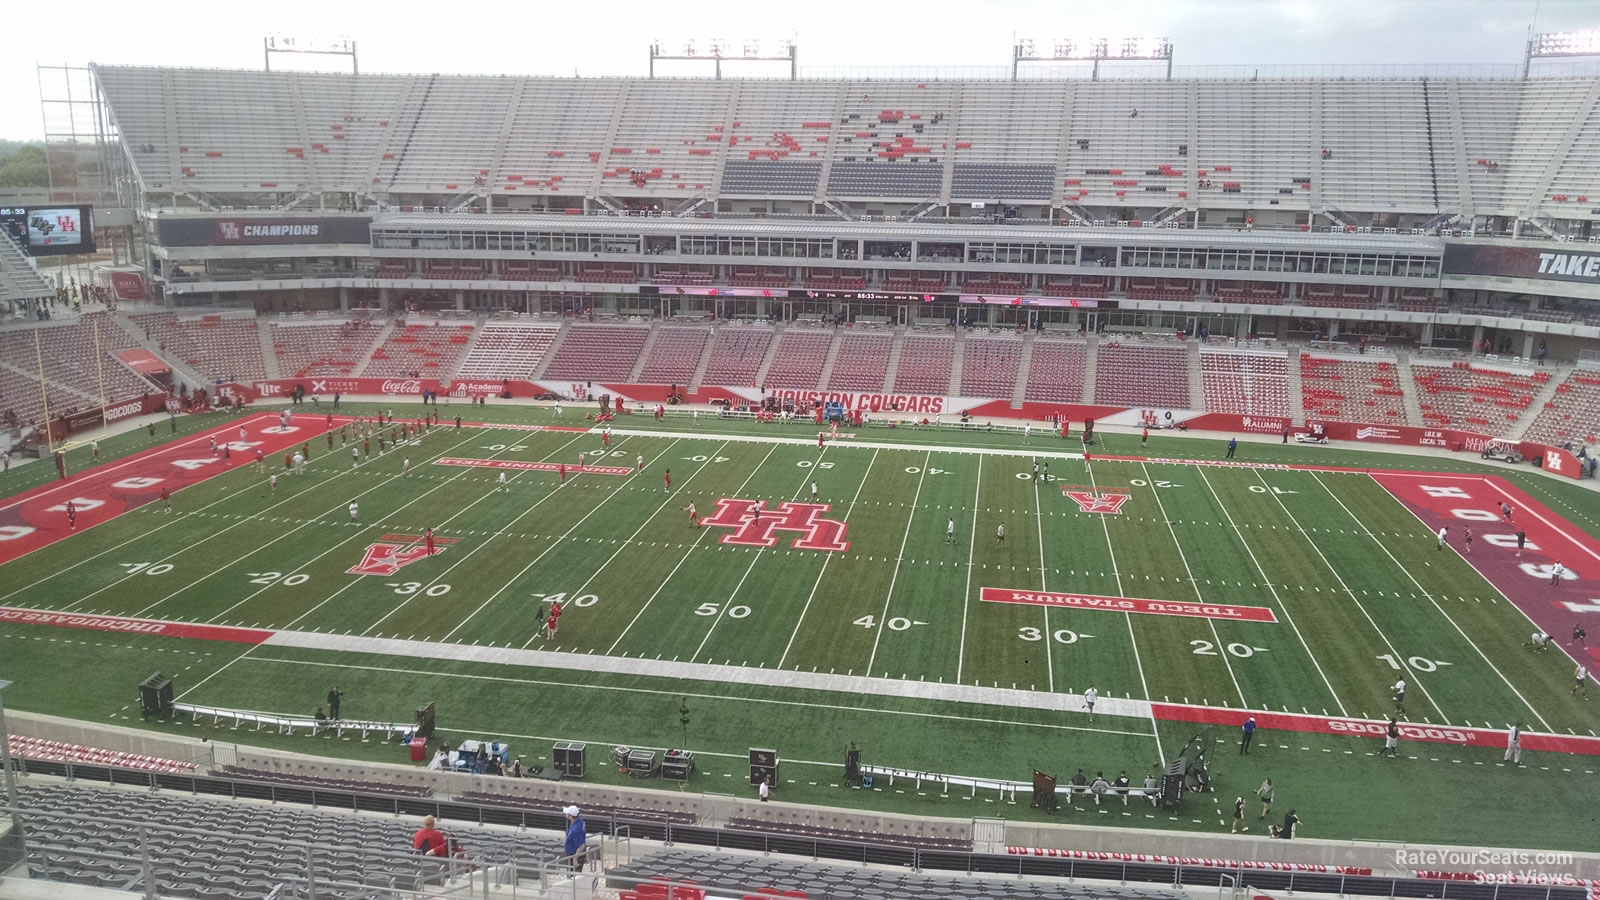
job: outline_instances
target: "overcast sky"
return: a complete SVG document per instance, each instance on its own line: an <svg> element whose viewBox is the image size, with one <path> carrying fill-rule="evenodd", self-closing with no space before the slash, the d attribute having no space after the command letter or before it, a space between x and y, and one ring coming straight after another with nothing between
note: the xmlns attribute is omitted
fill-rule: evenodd
<svg viewBox="0 0 1600 900"><path fill-rule="evenodd" d="M1519 63L1530 24L1545 32L1600 27L1598 0L996 0L725 0L501 3L494 0L468 4L358 0L278 0L268 3L81 2L61 4L20 1L5 4L6 52L0 56L0 138L38 138L43 131L34 64L104 63L260 69L265 33L350 37L357 40L362 71L565 75L644 75L652 38L676 45L683 38L761 38L765 46L791 36L798 42L801 67L1006 67L1016 38L1032 37L1043 53L1057 37L1169 36L1178 66Z"/></svg>

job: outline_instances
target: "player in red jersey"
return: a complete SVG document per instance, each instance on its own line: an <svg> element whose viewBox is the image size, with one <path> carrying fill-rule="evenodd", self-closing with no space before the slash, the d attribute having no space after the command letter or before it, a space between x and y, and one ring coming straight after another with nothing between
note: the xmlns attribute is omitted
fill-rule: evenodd
<svg viewBox="0 0 1600 900"><path fill-rule="evenodd" d="M264 452L257 448L256 453L256 469L258 473L264 473Z"/></svg>
<svg viewBox="0 0 1600 900"><path fill-rule="evenodd" d="M550 608L549 614L549 618L558 622L559 618L562 614L563 611L559 601L553 601Z"/></svg>
<svg viewBox="0 0 1600 900"><path fill-rule="evenodd" d="M330 431L333 427L333 418L330 413L326 418L326 426Z"/></svg>
<svg viewBox="0 0 1600 900"><path fill-rule="evenodd" d="M611 433L608 425L602 432L603 447L609 448L611 440Z"/></svg>
<svg viewBox="0 0 1600 900"><path fill-rule="evenodd" d="M286 472L292 468L293 463L292 459L293 453L286 453L284 459Z"/></svg>
<svg viewBox="0 0 1600 900"><path fill-rule="evenodd" d="M670 469L666 469L664 472L664 476L665 486L669 492L671 488Z"/></svg>
<svg viewBox="0 0 1600 900"><path fill-rule="evenodd" d="M643 459L642 454L636 455L636 474L642 474L642 465Z"/></svg>
<svg viewBox="0 0 1600 900"><path fill-rule="evenodd" d="M432 528L427 528L424 536L427 555L432 556L435 552L435 537Z"/></svg>
<svg viewBox="0 0 1600 900"><path fill-rule="evenodd" d="M71 530L75 530L76 526L76 507L74 502L69 500L66 505L66 512Z"/></svg>
<svg viewBox="0 0 1600 900"><path fill-rule="evenodd" d="M559 471L560 481L564 483L566 475L566 468L565 464L559 464Z"/></svg>
<svg viewBox="0 0 1600 900"><path fill-rule="evenodd" d="M556 634L557 624L557 616L552 614L547 618L546 622L545 639L547 640Z"/></svg>
<svg viewBox="0 0 1600 900"><path fill-rule="evenodd" d="M163 486L161 492L160 499L164 507L165 512L170 513L172 510L170 498L170 490L165 486Z"/></svg>
<svg viewBox="0 0 1600 900"><path fill-rule="evenodd" d="M819 431L818 438L818 449L820 450L824 448L824 434Z"/></svg>

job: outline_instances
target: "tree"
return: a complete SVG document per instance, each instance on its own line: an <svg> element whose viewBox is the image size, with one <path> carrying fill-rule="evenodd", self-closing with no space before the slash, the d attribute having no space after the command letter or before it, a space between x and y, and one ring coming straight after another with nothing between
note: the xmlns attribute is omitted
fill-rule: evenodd
<svg viewBox="0 0 1600 900"><path fill-rule="evenodd" d="M44 147L40 144L18 144L11 142L0 142L0 187L25 187L44 188L50 186Z"/></svg>

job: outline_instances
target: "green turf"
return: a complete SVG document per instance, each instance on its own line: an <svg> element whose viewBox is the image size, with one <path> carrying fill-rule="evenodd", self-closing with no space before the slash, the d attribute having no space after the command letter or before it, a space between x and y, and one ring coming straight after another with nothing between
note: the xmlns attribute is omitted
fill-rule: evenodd
<svg viewBox="0 0 1600 900"><path fill-rule="evenodd" d="M882 448L806 444L811 425L757 426L709 416L618 421L649 436L616 435L607 464L629 466L642 454L645 473L623 477L516 472L501 492L491 470L428 465L438 455L572 463L601 450L596 434L450 428L358 468L317 441L307 476L281 478L273 495L247 466L178 493L170 516L146 507L0 569L0 604L567 652L573 667L549 669L283 648L228 645L0 625L0 677L17 681L6 701L19 708L128 723L131 685L154 669L177 673L179 690L196 703L309 713L335 681L346 690L346 714L401 720L419 703L436 700L448 735L504 737L536 761L556 738L663 747L684 742L677 711L685 696L693 712L686 743L702 757L696 789L740 791L739 762L749 746L775 746L786 760L784 799L939 815L1038 815L993 795L882 785L868 793L837 786L843 745L856 741L870 764L1023 781L1033 769L1143 773L1196 729L1144 720L700 680L683 681L582 671L588 654L1079 693L1092 683L1106 696L1361 716L1385 715L1395 671L1382 656L1450 663L1416 677L1408 711L1415 721L1500 727L1519 718L1537 729L1588 734L1600 726L1594 706L1561 690L1571 678L1562 656L1525 653L1526 619L1461 559L1437 556L1425 527L1366 475L1083 461L1049 458L1056 482L1129 492L1122 515L1086 515L1053 484L1033 481L1030 456L973 451L1076 451L1076 440L952 429L859 429ZM1299 807L1308 836L1576 847L1572 824L1594 816L1578 785L1595 770L1590 758L1532 754L1524 771L1498 766L1500 752L1410 744L1412 759L1375 760L1372 741L1264 732L1250 758L1221 757L1218 796L1193 799L1176 819L1145 807L1073 807L1063 817L1121 825L1217 829L1218 808L1270 775L1280 784L1280 809ZM769 549L721 545L722 529L691 527L684 506L711 513L718 497L807 501L812 480L849 529L849 553ZM1600 504L1589 490L1463 456L1412 457L1321 447L1243 443L1240 460L1501 473L1583 528L1596 528ZM979 603L979 587L1023 588L1270 607L1273 624ZM377 536L433 529L460 542L387 578L346 574ZM397 762L394 745L240 732L230 740ZM1221 456L1220 439L1155 436L1144 453L1177 459ZM440 412L509 423L557 423L550 410L493 406ZM555 595L566 602L559 635L542 641L536 610ZM12 494L54 473L41 464L0 476L0 493ZM149 446L143 430L101 442L105 458ZM1103 434L1097 454L1138 454L1138 435ZM136 563L172 565L155 575L127 572ZM1475 814L1492 794L1499 816ZM358 523L344 509L354 497L362 504ZM1393 798L1376 817L1374 797ZM584 424L570 408L561 424Z"/></svg>

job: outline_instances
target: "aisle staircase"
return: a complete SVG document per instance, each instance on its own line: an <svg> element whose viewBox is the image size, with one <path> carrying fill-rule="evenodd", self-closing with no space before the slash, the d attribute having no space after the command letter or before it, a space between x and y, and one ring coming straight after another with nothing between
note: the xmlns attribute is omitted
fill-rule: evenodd
<svg viewBox="0 0 1600 900"><path fill-rule="evenodd" d="M1024 403L1034 347L1034 335L1031 333L1024 338L1018 365L1017 376L1013 386L1013 391L1010 401L1010 408L1015 409L1021 409Z"/></svg>
<svg viewBox="0 0 1600 900"><path fill-rule="evenodd" d="M660 319L653 319L649 328L649 332L640 350L633 367L630 371L628 382L635 384L639 383L643 372L660 332Z"/></svg>
<svg viewBox="0 0 1600 900"><path fill-rule="evenodd" d="M833 334L821 373L819 377L818 390L827 390L842 344L840 333L836 329Z"/></svg>
<svg viewBox="0 0 1600 900"><path fill-rule="evenodd" d="M881 390L888 392L893 392L906 336L907 329L903 327L897 327L894 331L883 383Z"/></svg>
<svg viewBox="0 0 1600 900"><path fill-rule="evenodd" d="M1099 338L1095 335L1089 335L1085 355L1085 365L1084 378L1080 400L1086 404L1093 404L1095 400L1095 387L1097 375Z"/></svg>

